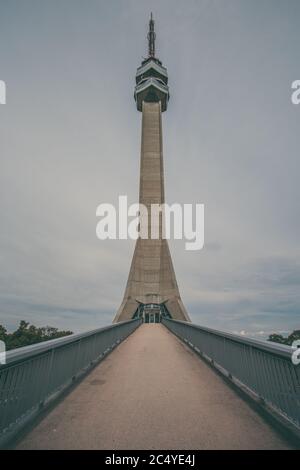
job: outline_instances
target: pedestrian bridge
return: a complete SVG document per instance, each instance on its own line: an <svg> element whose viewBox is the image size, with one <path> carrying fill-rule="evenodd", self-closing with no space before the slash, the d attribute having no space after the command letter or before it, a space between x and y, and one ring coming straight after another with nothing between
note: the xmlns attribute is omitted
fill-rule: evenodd
<svg viewBox="0 0 300 470"><path fill-rule="evenodd" d="M12 351L7 354L7 364L0 367L0 440L2 448L13 447L19 449L269 449L286 449L298 447L290 435L300 436L300 367L292 364L290 347L254 340L169 319L163 319L162 323L144 324L138 319L120 323L86 333L71 336Z"/></svg>

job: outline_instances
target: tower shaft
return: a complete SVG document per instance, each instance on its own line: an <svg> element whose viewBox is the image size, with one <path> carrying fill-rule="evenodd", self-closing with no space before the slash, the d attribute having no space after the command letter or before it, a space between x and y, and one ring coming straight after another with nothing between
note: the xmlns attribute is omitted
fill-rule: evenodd
<svg viewBox="0 0 300 470"><path fill-rule="evenodd" d="M161 204L165 202L164 189L164 181L162 135L161 102L142 102L142 135L140 169L140 183L139 202L148 208L148 228L149 238L145 239L140 238L137 240L123 301L115 317L115 322L131 319L137 313L139 306L152 304L163 305L170 316L180 320L190 320L181 300L167 240L162 238L161 228L162 224L162 214L160 218L160 226L159 237L155 239L150 239L151 229L151 220L150 216L152 204ZM142 217L139 224L143 224Z"/></svg>

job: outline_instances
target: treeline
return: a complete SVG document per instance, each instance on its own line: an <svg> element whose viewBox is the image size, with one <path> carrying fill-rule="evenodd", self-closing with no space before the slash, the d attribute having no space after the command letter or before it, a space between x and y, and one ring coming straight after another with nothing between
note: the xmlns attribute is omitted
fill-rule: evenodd
<svg viewBox="0 0 300 470"><path fill-rule="evenodd" d="M294 341L296 340L300 340L300 330L294 330L289 336L285 337L279 334L271 334L268 339L268 341L270 341L291 346Z"/></svg>
<svg viewBox="0 0 300 470"><path fill-rule="evenodd" d="M23 320L20 323L18 328L12 333L8 333L6 329L3 325L0 325L0 340L4 341L7 351L13 349L34 344L37 343L70 335L74 332L67 330L68 331L61 330L61 331L56 328L48 326L44 327L37 327Z"/></svg>
<svg viewBox="0 0 300 470"><path fill-rule="evenodd" d="M48 326L42 327L37 327L23 320L21 320L18 328L13 333L8 333L5 327L0 324L0 340L4 341L7 351L13 349L34 344L41 342L66 336L73 334L73 332L69 330L60 330L56 328ZM279 334L273 334L269 335L268 341L274 342L287 345L291 345L296 340L300 340L300 330L294 330L289 336L285 337Z"/></svg>

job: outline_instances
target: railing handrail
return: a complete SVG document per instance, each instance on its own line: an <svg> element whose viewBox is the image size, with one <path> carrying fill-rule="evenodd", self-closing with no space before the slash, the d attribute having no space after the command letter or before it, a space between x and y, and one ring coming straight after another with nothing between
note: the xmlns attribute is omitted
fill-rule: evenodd
<svg viewBox="0 0 300 470"><path fill-rule="evenodd" d="M178 323L184 324L189 327L199 329L206 332L222 337L224 337L233 341L246 344L261 350L286 358L291 358L294 348L290 346L258 339L247 337L237 334L206 327L192 323L184 321L171 319L166 319L166 320Z"/></svg>
<svg viewBox="0 0 300 470"><path fill-rule="evenodd" d="M172 332L194 349L214 367L250 397L256 400L264 409L268 411L290 430L299 437L300 433L300 366L293 363L293 353L297 349L289 346L256 339L197 325L187 322L164 318L162 322Z"/></svg>
<svg viewBox="0 0 300 470"><path fill-rule="evenodd" d="M7 353L7 363L0 366L0 448L12 440L25 425L34 419L42 410L63 393L79 378L86 373L135 330L141 323L140 318L108 325L104 327L51 340L12 350Z"/></svg>
<svg viewBox="0 0 300 470"><path fill-rule="evenodd" d="M112 329L119 325L116 323L103 327L79 333L73 333L73 334L50 340L48 340L37 343L31 345L13 349L6 352L6 364L0 365L0 370L2 370L6 367L9 367L15 364L31 358L37 355L42 354L46 352L66 345L107 330ZM125 324L136 320L129 320L121 323Z"/></svg>

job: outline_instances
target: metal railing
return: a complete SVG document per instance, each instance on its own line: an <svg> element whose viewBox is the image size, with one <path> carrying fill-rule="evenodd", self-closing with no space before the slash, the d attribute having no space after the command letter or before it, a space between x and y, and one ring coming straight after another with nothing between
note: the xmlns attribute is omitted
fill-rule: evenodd
<svg viewBox="0 0 300 470"><path fill-rule="evenodd" d="M119 323L106 327L80 334L76 334L8 351L6 355L6 365L0 365L0 447L10 440L30 420L46 405L69 387L77 377L83 374L137 328L142 321L138 319Z"/></svg>
<svg viewBox="0 0 300 470"><path fill-rule="evenodd" d="M227 333L181 321L172 320L164 318L162 322L168 329L191 346L214 366L245 391L254 398L258 398L261 403L270 411L282 420L294 431L299 435L300 429L300 365L296 366L292 361L292 354L294 350L292 347L270 342L248 338L239 335Z"/></svg>

